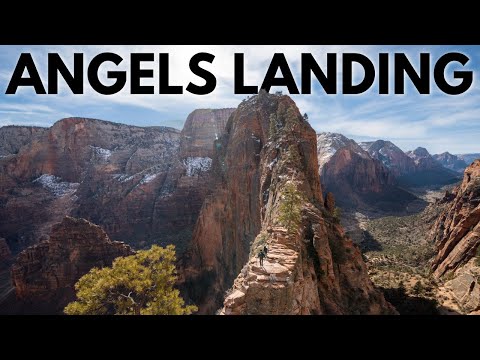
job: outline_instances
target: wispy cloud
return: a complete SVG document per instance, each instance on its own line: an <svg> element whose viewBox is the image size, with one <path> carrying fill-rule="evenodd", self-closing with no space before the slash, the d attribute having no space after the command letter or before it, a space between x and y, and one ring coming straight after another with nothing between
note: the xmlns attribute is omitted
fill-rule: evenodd
<svg viewBox="0 0 480 360"><path fill-rule="evenodd" d="M34 46L0 46L0 125L11 124L24 124L49 125L65 116L78 116L93 117L139 125L166 125L180 127L188 114L196 108L234 107L246 96L233 94L233 59L235 51L245 53L245 81L249 84L260 85L274 52L281 52L285 54L300 88L300 57L302 52L312 53L322 67L326 67L326 53L331 52L337 53L338 91L341 92L341 53L358 52L368 56L378 67L378 53L383 52L406 52L412 63L417 64L420 52L432 52L432 62L446 51L461 51L472 58L467 68L476 70L474 87L462 96L446 96L433 86L431 96L419 95L408 81L406 95L378 95L378 72L374 86L367 93L359 95L326 95L314 80L313 95L296 95L292 96L302 112L307 112L313 127L318 131L330 131L341 132L355 139L378 138L391 139L404 149L423 145L433 152L451 151L464 152L480 151L478 140L480 133L480 125L478 117L480 113L479 90L475 87L480 73L475 61L479 57L480 47L437 47L333 46L56 46L52 47ZM170 79L172 83L186 86L190 81L202 83L200 79L190 72L188 63L192 55L203 51L215 54L214 64L203 63L205 67L213 72L217 79L217 87L214 93L206 96L193 95L186 92L182 95L131 95L128 75L126 87L120 93L110 96L100 95L91 89L86 78L88 62L100 52L115 52L125 59L118 67L106 64L101 70L101 81L106 81L106 70L125 70L129 75L129 55L134 52L170 53ZM30 89L20 89L16 95L3 95L18 58L21 52L31 52L43 80L47 79L47 52L59 52L69 68L73 66L73 53L84 53L85 94L74 96L61 80L59 95L37 95ZM142 66L154 70L155 78L142 80L142 84L155 86L158 92L158 54L155 61ZM364 75L357 68L353 75L357 81ZM393 75L389 83L393 85Z"/></svg>

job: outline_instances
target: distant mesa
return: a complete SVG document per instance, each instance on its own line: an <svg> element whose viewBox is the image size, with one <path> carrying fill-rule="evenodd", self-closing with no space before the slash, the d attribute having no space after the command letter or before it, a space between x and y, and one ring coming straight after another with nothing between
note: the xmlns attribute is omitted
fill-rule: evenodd
<svg viewBox="0 0 480 360"><path fill-rule="evenodd" d="M153 243L166 244L173 241L177 246L177 251L183 252L187 246L197 217L210 184L208 180L215 139L222 135L227 119L235 109L199 109L190 114L183 131L161 126L149 127L138 127L94 119L76 118L62 119L49 128L6 127L0 129L0 153L10 154L0 159L0 201L6 205L0 208L0 235L5 238L11 250L16 253L48 236L53 224L60 222L65 215L84 218L102 226L111 238L124 241L138 248L147 247ZM17 137L26 141L16 143L11 139ZM26 139L24 133L30 134L33 130L33 135Z"/></svg>

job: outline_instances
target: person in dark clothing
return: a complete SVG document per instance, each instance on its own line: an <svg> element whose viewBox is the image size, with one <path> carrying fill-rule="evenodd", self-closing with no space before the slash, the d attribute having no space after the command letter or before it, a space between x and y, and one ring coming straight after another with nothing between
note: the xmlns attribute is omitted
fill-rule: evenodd
<svg viewBox="0 0 480 360"><path fill-rule="evenodd" d="M265 257L266 257L268 253L268 248L266 244L263 249L264 253L265 253Z"/></svg>
<svg viewBox="0 0 480 360"><path fill-rule="evenodd" d="M258 252L258 256L260 261L260 266L263 266L263 261L266 256L265 252L263 250L260 250L259 254Z"/></svg>

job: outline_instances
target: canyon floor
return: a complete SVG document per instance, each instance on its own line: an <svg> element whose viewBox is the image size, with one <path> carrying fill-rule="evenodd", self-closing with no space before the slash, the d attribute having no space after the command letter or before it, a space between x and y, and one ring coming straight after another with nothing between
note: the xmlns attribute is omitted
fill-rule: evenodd
<svg viewBox="0 0 480 360"><path fill-rule="evenodd" d="M434 244L426 239L431 226L443 208L434 202L443 196L446 190L453 187L449 186L438 189L415 189L414 193L428 205L422 207L418 201L413 203L405 213L398 216L382 216L378 213L365 213L361 212L345 213L343 222L350 236L359 244L371 278L375 286L383 291L386 299L394 305L401 315L432 315L441 314L450 315L461 314L461 310L455 301L451 292L440 283L434 280L430 274L429 261L435 253Z"/></svg>

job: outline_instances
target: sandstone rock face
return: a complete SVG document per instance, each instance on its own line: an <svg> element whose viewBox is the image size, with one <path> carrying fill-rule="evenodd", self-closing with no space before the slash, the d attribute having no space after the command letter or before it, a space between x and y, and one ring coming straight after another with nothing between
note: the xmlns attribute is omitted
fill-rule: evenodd
<svg viewBox="0 0 480 360"><path fill-rule="evenodd" d="M360 208L364 209L372 207L378 210L391 211L401 211L407 204L415 199L413 195L397 187L395 179L391 172L378 160L374 158L354 141L340 134L330 133L319 133L317 137L318 156L320 176L323 187L334 194L340 206L350 209L355 208Z"/></svg>
<svg viewBox="0 0 480 360"><path fill-rule="evenodd" d="M181 134L181 138L180 153L183 158L194 157L206 157L213 158L214 153L213 142L223 135L226 124L228 119L235 109L233 108L226 108L222 109L198 109L194 111L188 116Z"/></svg>
<svg viewBox="0 0 480 360"><path fill-rule="evenodd" d="M463 173L466 167L468 166L466 162L455 155L453 155L447 152L443 152L445 153L433 155L432 157L444 167L449 169L455 171Z"/></svg>
<svg viewBox="0 0 480 360"><path fill-rule="evenodd" d="M76 118L63 119L21 148L18 154L0 160L0 236L5 237L11 249L16 252L47 237L53 224L62 220L65 215L85 218L102 226L111 238L128 242L136 247L147 247L154 242L163 245L174 243L180 253L187 247L204 198L210 186L209 176L212 163L211 155L215 138L223 133L223 127L232 109L200 110L191 114L183 132L171 128L159 127L143 128L90 119Z"/></svg>
<svg viewBox="0 0 480 360"><path fill-rule="evenodd" d="M5 239L4 238L0 238L0 269L7 267L9 263L10 263L12 259L12 255L7 243Z"/></svg>
<svg viewBox="0 0 480 360"><path fill-rule="evenodd" d="M74 300L74 285L79 278L88 272L91 268L109 266L115 258L130 255L134 253L130 247L120 242L111 241L106 233L99 227L85 220L66 217L61 223L53 226L50 239L28 248L21 252L12 268L12 276L17 298L25 303L26 307L32 312L61 312L68 302Z"/></svg>
<svg viewBox="0 0 480 360"><path fill-rule="evenodd" d="M437 249L437 255L432 265L434 271L434 275L438 278L442 277L447 271L454 271L469 261L475 254L480 245L480 160L477 160L465 170L464 177L462 183L454 190L455 198L449 201L449 206L440 216L433 228L432 233Z"/></svg>
<svg viewBox="0 0 480 360"><path fill-rule="evenodd" d="M46 128L27 126L5 126L0 128L0 158L15 154L20 150L20 148L29 143L35 138L41 135L48 130Z"/></svg>
<svg viewBox="0 0 480 360"><path fill-rule="evenodd" d="M444 285L452 294L464 314L479 314L480 310L480 267L474 258L458 269L454 274L452 279L446 282Z"/></svg>
<svg viewBox="0 0 480 360"><path fill-rule="evenodd" d="M224 136L217 141L213 167L214 190L206 199L194 232L193 247L184 272L184 287L203 313L212 313L221 305L225 290L234 284L225 299L221 314L299 314L394 313L393 309L375 289L369 279L360 253L324 208L319 178L315 132L300 114L294 102L287 96L270 95L263 92L242 103L228 121ZM292 183L305 200L301 207L302 219L298 231L290 234L278 223L285 185ZM259 266L257 256L258 248L268 246L268 254L263 267Z"/></svg>

